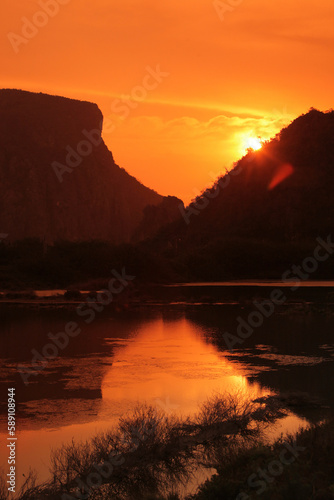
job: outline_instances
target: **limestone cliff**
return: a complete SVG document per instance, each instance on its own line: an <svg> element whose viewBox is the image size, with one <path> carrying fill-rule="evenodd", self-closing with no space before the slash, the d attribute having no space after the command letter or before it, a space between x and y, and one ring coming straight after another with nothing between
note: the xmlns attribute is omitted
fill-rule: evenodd
<svg viewBox="0 0 334 500"><path fill-rule="evenodd" d="M114 163L113 157L101 138L103 116L96 104L59 97L17 90L5 89L0 91L0 233L8 233L8 239L13 241L34 236L50 243L60 239L74 241L99 239L117 243L130 241L142 222L144 207L160 205L164 198L143 185Z"/></svg>

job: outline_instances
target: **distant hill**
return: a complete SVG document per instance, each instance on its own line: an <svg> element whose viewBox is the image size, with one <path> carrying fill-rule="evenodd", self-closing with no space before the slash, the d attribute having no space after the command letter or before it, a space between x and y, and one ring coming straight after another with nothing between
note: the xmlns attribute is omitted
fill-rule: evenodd
<svg viewBox="0 0 334 500"><path fill-rule="evenodd" d="M37 238L49 244L59 240L75 241L104 240L114 244L131 241L134 237L140 238L145 207L171 206L161 195L143 185L121 168L115 164L113 157L101 138L103 116L96 104L68 99L61 97L9 89L0 90L0 233L8 234L8 242L28 238ZM155 224L150 232L150 227L145 227L145 237L158 229ZM161 223L168 223L174 218L168 213ZM175 206L170 207L175 214Z"/></svg>
<svg viewBox="0 0 334 500"><path fill-rule="evenodd" d="M189 215L189 224L184 239L225 236L253 237L278 241L286 240L295 241L304 238L314 238L321 232L331 232L334 221L334 112L323 113L312 109L309 113L298 118L275 138L264 145L262 149L256 152L250 152L238 162L229 176L230 181L219 178L214 189L203 193L190 208L205 207L200 209L198 215ZM216 191L220 191L216 197L210 198ZM206 200L210 201L205 208Z"/></svg>
<svg viewBox="0 0 334 500"><path fill-rule="evenodd" d="M312 109L308 113L296 119L273 139L267 142L257 151L250 151L234 167L230 173L218 179L213 187L205 191L188 206L177 222L164 228L152 242L153 246L161 249L172 243L176 249L175 254L179 269L183 269L191 277L202 279L220 279L232 277L279 275L285 266L292 265L295 259L305 258L316 244L315 239L319 236L326 237L332 233L334 242L334 111L324 112Z"/></svg>

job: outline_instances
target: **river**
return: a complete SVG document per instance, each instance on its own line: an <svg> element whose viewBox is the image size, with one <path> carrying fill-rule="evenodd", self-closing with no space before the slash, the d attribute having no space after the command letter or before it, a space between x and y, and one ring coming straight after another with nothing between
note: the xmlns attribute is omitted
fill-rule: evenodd
<svg viewBox="0 0 334 500"><path fill-rule="evenodd" d="M72 308L44 309L1 305L0 309L2 321L0 338L1 356L0 381L3 395L9 387L15 387L17 406L17 477L19 485L30 467L37 470L39 481L49 478L50 452L62 444L87 439L117 423L119 418L129 412L139 403L149 403L167 412L188 415L197 411L199 405L214 393L243 391L250 399L269 394L282 394L288 392L302 392L317 398L326 406L333 409L334 397L331 385L334 372L334 341L333 337L334 317L324 313L280 310L267 319L247 338L229 350L223 334L236 332L239 318L247 318L248 309L240 305L202 305L146 307L115 314L106 310L98 315L91 324L85 324ZM80 325L80 334L70 339L55 359L49 361L45 367L24 380L17 367L31 368L32 358L50 342L48 335L63 332L67 323L75 321ZM294 432L299 428L321 420L326 410L298 407L271 429L268 435L272 439L286 432ZM6 406L4 401L1 405L0 424L1 433L0 466L7 471L6 430ZM193 491L198 484L192 484Z"/></svg>

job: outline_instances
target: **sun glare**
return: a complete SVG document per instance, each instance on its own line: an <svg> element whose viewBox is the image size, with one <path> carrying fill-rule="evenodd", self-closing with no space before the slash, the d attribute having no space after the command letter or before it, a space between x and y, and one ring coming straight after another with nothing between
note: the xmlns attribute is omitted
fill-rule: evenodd
<svg viewBox="0 0 334 500"><path fill-rule="evenodd" d="M262 145L262 141L260 137L248 137L246 140L246 149L248 149L250 148L256 151L257 150L261 149Z"/></svg>

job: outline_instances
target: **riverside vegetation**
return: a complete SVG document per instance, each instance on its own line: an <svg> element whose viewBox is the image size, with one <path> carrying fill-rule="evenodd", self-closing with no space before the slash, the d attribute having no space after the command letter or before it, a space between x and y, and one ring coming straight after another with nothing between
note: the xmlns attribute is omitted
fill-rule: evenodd
<svg viewBox="0 0 334 500"><path fill-rule="evenodd" d="M116 428L96 436L87 442L67 444L52 452L51 467L52 478L47 484L37 485L37 474L32 471L25 484L15 498L19 500L66 499L79 498L133 500L176 500L180 498L176 486L187 482L201 468L216 469L217 473L203 484L195 495L188 496L187 500L244 500L260 496L265 500L273 499L282 500L329 500L334 498L334 472L332 459L334 450L334 426L332 421L300 431L294 436L283 437L272 444L267 443L263 434L267 426L286 415L286 409L273 397L250 401L240 392L235 394L217 394L208 399L194 416L186 418L167 414L150 406L137 407L132 414L121 418ZM0 499L7 499L5 482L2 478L0 490ZM277 470L280 457L281 465Z"/></svg>

